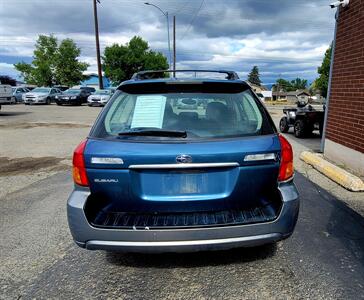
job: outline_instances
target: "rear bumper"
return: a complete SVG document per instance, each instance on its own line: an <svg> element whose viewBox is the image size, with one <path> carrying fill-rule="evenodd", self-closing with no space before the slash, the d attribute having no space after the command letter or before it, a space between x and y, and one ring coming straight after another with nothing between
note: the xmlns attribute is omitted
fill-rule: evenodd
<svg viewBox="0 0 364 300"><path fill-rule="evenodd" d="M71 99L67 100L63 99L58 99L57 98L56 103L63 104L74 104L82 102L81 100L77 98L78 99Z"/></svg>
<svg viewBox="0 0 364 300"><path fill-rule="evenodd" d="M97 101L91 100L87 100L87 104L90 106L105 106L107 102L108 101L96 100Z"/></svg>
<svg viewBox="0 0 364 300"><path fill-rule="evenodd" d="M44 99L26 99L22 102L29 104L34 104L45 103L47 102L46 98Z"/></svg>
<svg viewBox="0 0 364 300"><path fill-rule="evenodd" d="M228 249L238 247L250 247L278 241L288 237L292 234L297 220L299 209L299 202L298 193L293 183L282 184L279 188L282 198L282 208L280 214L274 221L263 223L234 226L199 228L173 229L154 230L138 229L134 230L110 229L97 228L90 225L86 218L83 208L89 195L89 190L84 188L76 187L68 199L67 209L69 226L72 235L77 245L84 248L92 250L113 250L129 252L187 252L207 250L215 250Z"/></svg>

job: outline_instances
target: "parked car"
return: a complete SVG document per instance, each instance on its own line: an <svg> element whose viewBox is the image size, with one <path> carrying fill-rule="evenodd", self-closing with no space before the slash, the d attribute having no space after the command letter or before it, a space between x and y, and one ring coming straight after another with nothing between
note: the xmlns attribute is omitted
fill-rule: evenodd
<svg viewBox="0 0 364 300"><path fill-rule="evenodd" d="M314 130L318 130L321 136L323 131L324 115L324 105L312 105L304 101L298 101L297 104L297 108L287 108L283 109L284 116L281 118L279 126L281 133L287 133L292 126L294 130L294 135L299 138L304 138L311 134Z"/></svg>
<svg viewBox="0 0 364 300"><path fill-rule="evenodd" d="M29 92L24 94L22 98L23 98L24 104L28 105L31 104L50 104L54 101L56 96L60 94L60 90L56 89L57 88L42 87L38 87Z"/></svg>
<svg viewBox="0 0 364 300"><path fill-rule="evenodd" d="M13 96L18 103L23 102L23 96L24 94L29 92L29 90L27 88L23 87L12 87L12 92Z"/></svg>
<svg viewBox="0 0 364 300"><path fill-rule="evenodd" d="M59 85L55 85L54 88L56 88L62 92L70 88L67 86Z"/></svg>
<svg viewBox="0 0 364 300"><path fill-rule="evenodd" d="M288 237L293 233L299 211L298 193L293 182L293 158L292 149L288 141L278 133L268 112L247 83L240 80L235 72L220 71L227 74L227 79L222 80L205 78L201 79L157 78L156 74L164 75L166 71L139 72L130 80L122 83L95 123L87 139L79 144L73 155L73 175L75 186L68 200L67 208L69 227L76 244L87 249L117 250L131 252L175 252L224 249L273 243ZM206 107L186 112L178 108L179 99L192 98L197 101L206 99ZM143 80L151 77L156 79Z"/></svg>
<svg viewBox="0 0 364 300"><path fill-rule="evenodd" d="M0 84L0 104L15 104L16 102L15 98L13 95L11 86L6 84Z"/></svg>
<svg viewBox="0 0 364 300"><path fill-rule="evenodd" d="M81 86L80 89L85 91L86 92L90 95L96 91L96 89L92 87L85 86Z"/></svg>
<svg viewBox="0 0 364 300"><path fill-rule="evenodd" d="M102 90L96 90L93 94L88 97L87 101L89 106L105 106L111 97L113 93L113 91L108 89L104 89Z"/></svg>
<svg viewBox="0 0 364 300"><path fill-rule="evenodd" d="M82 89L68 89L61 94L56 97L56 104L59 105L67 104L76 105L83 105L81 104L87 102L87 97L90 96L88 92Z"/></svg>

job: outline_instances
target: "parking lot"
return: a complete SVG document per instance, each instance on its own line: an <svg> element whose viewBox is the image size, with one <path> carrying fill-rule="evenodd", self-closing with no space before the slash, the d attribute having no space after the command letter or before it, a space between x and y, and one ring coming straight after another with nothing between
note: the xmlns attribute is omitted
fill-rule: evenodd
<svg viewBox="0 0 364 300"><path fill-rule="evenodd" d="M296 139L290 134L286 135L293 145L296 169L296 184L301 196L301 211L296 229L292 237L273 246L217 252L185 254L142 255L85 251L74 244L68 229L66 215L66 202L73 185L70 170L73 149L88 133L101 108L47 105L37 106L14 105L1 107L0 116L0 212L7 211L0 219L0 299L116 298L125 299L235 299L240 298L257 299L268 298L291 299L313 298L318 299L363 298L364 266L364 215L363 194L347 192L299 160L299 152L308 149L319 150L320 139L317 133L308 139ZM281 108L269 108L274 121L278 123L281 116Z"/></svg>

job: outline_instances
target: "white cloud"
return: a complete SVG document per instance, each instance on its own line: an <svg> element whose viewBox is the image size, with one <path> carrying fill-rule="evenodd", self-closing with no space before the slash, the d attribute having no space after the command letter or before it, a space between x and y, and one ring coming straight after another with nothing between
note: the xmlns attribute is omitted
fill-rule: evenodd
<svg viewBox="0 0 364 300"><path fill-rule="evenodd" d="M315 77L316 70L332 38L334 21L333 14L324 0L293 1L289 0L261 0L257 1L249 0L240 1L228 0L224 1L206 0L198 13L198 8L201 2L194 0L156 0L152 2L169 11L170 15L177 14L177 40L178 68L231 68L243 75L249 71L254 63L258 65L265 80L270 81L281 73L290 76L308 76L310 80ZM92 13L92 5L86 0L61 1L53 0L34 0L27 2L23 0L4 1L0 6L0 62L8 64L7 69L0 64L2 73L8 71L14 73L14 69L9 68L16 58L22 59L26 57L31 58L37 35L54 33L59 39L73 38L82 50L81 59L89 63L91 71L96 71L95 48ZM114 43L125 43L136 34L147 40L152 48L167 55L167 43L165 18L157 9L143 5L144 0L102 0L99 6L100 38L102 49Z"/></svg>

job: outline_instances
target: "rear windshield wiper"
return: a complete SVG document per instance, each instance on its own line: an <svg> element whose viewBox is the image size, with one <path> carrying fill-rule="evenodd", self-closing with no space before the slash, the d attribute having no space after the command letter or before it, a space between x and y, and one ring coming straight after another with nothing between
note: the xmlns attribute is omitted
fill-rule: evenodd
<svg viewBox="0 0 364 300"><path fill-rule="evenodd" d="M164 130L159 129L148 129L144 130L129 131L119 132L118 135L121 136L147 136L166 137L175 137L186 138L187 136L187 132L185 131Z"/></svg>

